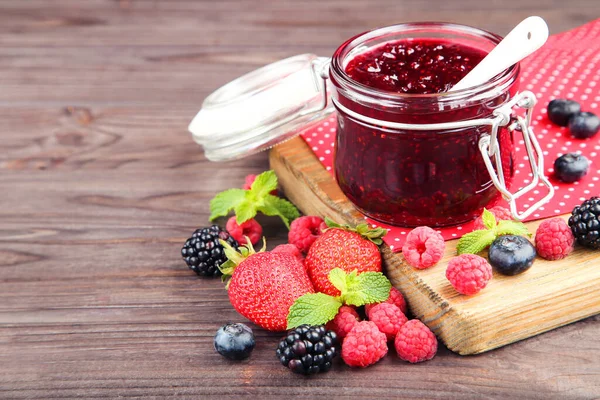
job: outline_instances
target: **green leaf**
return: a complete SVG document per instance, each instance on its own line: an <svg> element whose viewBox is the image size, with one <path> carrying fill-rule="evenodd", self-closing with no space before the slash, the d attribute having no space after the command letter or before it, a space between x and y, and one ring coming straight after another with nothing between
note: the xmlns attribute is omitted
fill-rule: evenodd
<svg viewBox="0 0 600 400"><path fill-rule="evenodd" d="M342 293L342 298L345 304L360 306L367 304L382 302L388 299L391 287L390 281L380 272L365 272L354 277L353 281L347 281L347 291Z"/></svg>
<svg viewBox="0 0 600 400"><path fill-rule="evenodd" d="M284 199L271 195L266 195L261 204L257 204L257 210L268 216L279 216L283 221L287 228L289 229L289 223L300 216L298 209L290 202Z"/></svg>
<svg viewBox="0 0 600 400"><path fill-rule="evenodd" d="M509 220L501 220L495 230L498 236L503 235L515 235L526 236L531 237L531 233L530 233L525 225L521 222Z"/></svg>
<svg viewBox="0 0 600 400"><path fill-rule="evenodd" d="M247 194L244 200L236 205L235 210L236 217L236 221L239 225L255 217L257 212L257 207L255 202L251 198L251 193L245 193Z"/></svg>
<svg viewBox="0 0 600 400"><path fill-rule="evenodd" d="M219 193L210 201L210 210L211 214L208 220L212 221L219 217L228 215L230 211L239 205L245 198L246 191L242 189L237 189L229 189Z"/></svg>
<svg viewBox="0 0 600 400"><path fill-rule="evenodd" d="M496 227L497 222L494 214L488 210L484 208L482 216L482 220L484 224L484 226L488 229L492 229Z"/></svg>
<svg viewBox="0 0 600 400"><path fill-rule="evenodd" d="M224 240L220 239L219 242L223 246L227 261L217 267L223 274L221 278L222 282L226 283L226 289L230 288L229 287L230 280L234 272L236 267L248 257L256 252L249 240L247 245L240 246L237 250Z"/></svg>
<svg viewBox="0 0 600 400"><path fill-rule="evenodd" d="M339 309L342 304L339 299L322 293L306 294L297 299L290 308L287 318L287 329L292 329L304 324L313 325L322 325L333 319L337 314Z"/></svg>
<svg viewBox="0 0 600 400"><path fill-rule="evenodd" d="M478 253L490 245L495 240L496 236L495 232L492 230L476 230L463 236L459 241L457 247L457 251L458 255L467 253L472 254Z"/></svg>
<svg viewBox="0 0 600 400"><path fill-rule="evenodd" d="M339 224L327 217L326 216L325 221L326 225L330 228L336 228L358 233L364 238L374 243L379 246L383 243L382 238L387 234L388 230L381 228L375 228L371 229L368 224L360 224L355 227L346 224L346 225Z"/></svg>
<svg viewBox="0 0 600 400"><path fill-rule="evenodd" d="M335 268L331 270L328 276L329 281L333 284L333 286L337 289L342 293L347 290L346 279L347 275L343 269L339 268Z"/></svg>
<svg viewBox="0 0 600 400"><path fill-rule="evenodd" d="M264 172L257 176L255 180L252 184L250 189L256 197L260 199L264 197L277 188L278 182L277 177L274 170L270 170Z"/></svg>

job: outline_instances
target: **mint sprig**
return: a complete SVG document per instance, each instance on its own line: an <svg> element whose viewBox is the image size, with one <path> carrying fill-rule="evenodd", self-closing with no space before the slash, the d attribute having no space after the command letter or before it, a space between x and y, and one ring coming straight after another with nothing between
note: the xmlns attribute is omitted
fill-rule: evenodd
<svg viewBox="0 0 600 400"><path fill-rule="evenodd" d="M288 324L287 329L292 329L303 324L314 325L321 325L331 320L336 316L339 309L343 304L338 298L321 293L306 294L297 299L291 307L287 318Z"/></svg>
<svg viewBox="0 0 600 400"><path fill-rule="evenodd" d="M277 177L273 170L269 170L258 175L249 190L239 189L229 189L219 193L210 201L210 210L211 214L208 220L212 221L219 217L226 216L233 210L236 216L236 223L241 224L255 217L258 212L262 213L269 216L276 216L280 217L288 229L292 221L300 216L298 209L290 202L282 198L270 194L270 192L276 189L278 184Z"/></svg>
<svg viewBox="0 0 600 400"><path fill-rule="evenodd" d="M531 236L531 234L522 222L511 220L506 220L496 221L494 214L485 208L482 215L483 222L486 229L474 231L464 235L459 241L457 245L457 254L475 254L480 252L492 244L497 237L503 235L510 235Z"/></svg>
<svg viewBox="0 0 600 400"><path fill-rule="evenodd" d="M325 324L336 316L339 309L343 304L358 306L386 301L389 296L391 285L390 281L380 272L365 272L358 275L356 269L349 274L339 268L334 268L328 275L330 282L342 293L336 297L321 293L306 294L297 299L290 308L287 318L288 325L286 329L292 329L304 324L315 325Z"/></svg>

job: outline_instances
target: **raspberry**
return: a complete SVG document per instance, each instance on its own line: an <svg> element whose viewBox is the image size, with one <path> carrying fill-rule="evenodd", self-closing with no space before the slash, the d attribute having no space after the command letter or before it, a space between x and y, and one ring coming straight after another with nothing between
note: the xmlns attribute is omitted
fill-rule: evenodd
<svg viewBox="0 0 600 400"><path fill-rule="evenodd" d="M446 273L447 278L455 289L461 294L470 295L477 293L487 285L492 276L492 267L485 259L477 255L471 254L463 254L453 258L449 261Z"/></svg>
<svg viewBox="0 0 600 400"><path fill-rule="evenodd" d="M297 246L300 251L304 253L307 253L310 247L322 232L322 230L327 229L327 226L322 218L315 216L304 216L294 220L291 224L289 233L288 234L288 242Z"/></svg>
<svg viewBox="0 0 600 400"><path fill-rule="evenodd" d="M246 237L248 237L253 244L257 244L262 235L263 230L260 224L255 220L251 219L238 226L235 215L227 221L226 225L226 229L233 238L241 245L246 244Z"/></svg>
<svg viewBox="0 0 600 400"><path fill-rule="evenodd" d="M245 177L245 182L243 186L242 185L242 189L248 190L251 189L251 186L255 180L257 175L251 174L250 174ZM277 189L274 190L269 193L276 196L278 195L278 193Z"/></svg>
<svg viewBox="0 0 600 400"><path fill-rule="evenodd" d="M393 304L387 303L381 303L371 307L369 315L369 320L375 323L380 331L386 335L388 340L393 340L402 325L407 322L407 318L398 307Z"/></svg>
<svg viewBox="0 0 600 400"><path fill-rule="evenodd" d="M385 356L388 350L387 343L387 339L385 334L379 331L376 324L370 321L362 321L357 323L347 335L344 340L342 346L342 357L345 363L352 367L366 367L375 363Z"/></svg>
<svg viewBox="0 0 600 400"><path fill-rule="evenodd" d="M487 210L494 214L497 221L504 220L513 220L513 216L509 209L500 206L496 206ZM484 224L481 216L474 221L473 228L475 230L482 230L487 229Z"/></svg>
<svg viewBox="0 0 600 400"><path fill-rule="evenodd" d="M282 244L273 248L272 252L279 253L287 253L293 255L299 261L303 264L304 262L304 258L302 254L295 245L289 244Z"/></svg>
<svg viewBox="0 0 600 400"><path fill-rule="evenodd" d="M347 335L356 324L359 320L358 314L354 308L347 306L341 306L335 318L326 325L327 329L334 331L340 339L344 339Z"/></svg>
<svg viewBox="0 0 600 400"><path fill-rule="evenodd" d="M406 315L408 310L407 308L407 304L403 296L399 290L392 286L390 290L390 294L388 299L384 302L396 305L402 312L402 313ZM368 317L371 308L380 303L374 303L365 305L365 312Z"/></svg>
<svg viewBox="0 0 600 400"><path fill-rule="evenodd" d="M408 233L405 243L402 248L402 252L408 264L418 269L426 269L436 264L442 258L445 247L444 239L440 233L428 227L422 226L414 229Z"/></svg>
<svg viewBox="0 0 600 400"><path fill-rule="evenodd" d="M549 260L558 260L564 258L573 251L575 238L566 222L559 218L554 218L545 221L540 224L536 232L535 241L537 252L542 258Z"/></svg>
<svg viewBox="0 0 600 400"><path fill-rule="evenodd" d="M433 358L437 351L437 340L435 336L427 326L418 320L414 319L407 322L400 328L396 336L394 343L398 355L401 359L412 363L416 363L429 360Z"/></svg>

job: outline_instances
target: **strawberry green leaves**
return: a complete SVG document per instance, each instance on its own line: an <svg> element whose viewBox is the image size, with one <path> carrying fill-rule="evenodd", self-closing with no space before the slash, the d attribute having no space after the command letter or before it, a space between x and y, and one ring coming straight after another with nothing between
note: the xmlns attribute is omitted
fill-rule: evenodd
<svg viewBox="0 0 600 400"><path fill-rule="evenodd" d="M361 235L365 239L370 241L379 246L383 243L382 238L386 235L388 231L382 228L376 228L372 229L366 224L360 224L355 227L348 225L341 225L326 217L325 220L326 223L329 228L334 228L343 229L349 231L355 232Z"/></svg>
<svg viewBox="0 0 600 400"><path fill-rule="evenodd" d="M491 245L494 240L499 236L504 235L524 235L531 236L525 225L519 221L503 220L497 222L494 214L484 208L482 216L483 223L486 229L480 230L476 230L465 235L458 241L457 250L457 254L474 254L478 253Z"/></svg>
<svg viewBox="0 0 600 400"><path fill-rule="evenodd" d="M255 217L258 212L262 213L269 216L279 216L289 230L290 222L299 217L299 212L295 206L290 202L281 198L270 194L270 192L277 188L277 177L274 171L270 170L262 173L256 177L249 190L239 189L228 189L216 195L210 202L210 208L211 214L208 220L212 221L216 218L226 216L233 210L236 216L236 223L241 224Z"/></svg>
<svg viewBox="0 0 600 400"><path fill-rule="evenodd" d="M329 272L329 280L342 294L337 297L330 296L323 293L307 294L298 298L290 308L287 319L288 323L287 329L292 329L303 324L316 325L324 324L333 319L343 304L358 306L385 301L389 296L391 285L390 281L380 272L366 272L359 275L354 271L348 274L338 267Z"/></svg>

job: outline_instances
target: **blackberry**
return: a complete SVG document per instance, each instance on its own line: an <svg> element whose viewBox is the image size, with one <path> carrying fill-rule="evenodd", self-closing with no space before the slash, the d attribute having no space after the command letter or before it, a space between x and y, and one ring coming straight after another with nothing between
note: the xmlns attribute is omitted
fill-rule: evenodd
<svg viewBox="0 0 600 400"><path fill-rule="evenodd" d="M337 337L334 332L326 329L323 325L317 326L302 325L288 332L287 336L280 342L276 352L278 358L283 365L296 373L308 375L327 371L331 368L333 359L338 353L336 346L337 342Z"/></svg>
<svg viewBox="0 0 600 400"><path fill-rule="evenodd" d="M182 256L189 268L193 270L199 276L211 277L220 276L221 273L218 267L228 260L224 252L223 246L219 243L219 239L224 240L237 250L238 244L236 240L231 237L229 233L223 230L217 225L212 225L214 226L197 229L189 239L185 243L181 251Z"/></svg>
<svg viewBox="0 0 600 400"><path fill-rule="evenodd" d="M585 201L580 205L574 208L568 222L572 232L579 244L592 249L600 249L600 198L595 196Z"/></svg>

